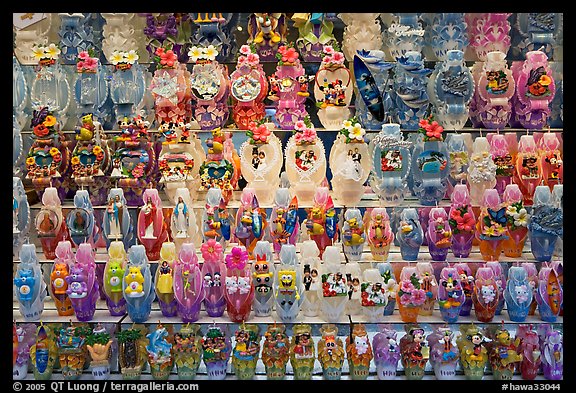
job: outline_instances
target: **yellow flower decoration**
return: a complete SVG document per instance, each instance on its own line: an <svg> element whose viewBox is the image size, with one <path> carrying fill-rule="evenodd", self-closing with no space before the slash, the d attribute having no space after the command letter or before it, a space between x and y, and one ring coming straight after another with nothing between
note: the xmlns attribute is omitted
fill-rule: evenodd
<svg viewBox="0 0 576 393"><path fill-rule="evenodd" d="M102 148L99 146L94 146L92 150L93 153L97 155L101 153L102 152Z"/></svg>
<svg viewBox="0 0 576 393"><path fill-rule="evenodd" d="M543 86L547 86L551 84L552 81L550 77L546 75L542 75L539 80L538 82Z"/></svg>
<svg viewBox="0 0 576 393"><path fill-rule="evenodd" d="M218 55L218 51L216 49L213 45L209 45L204 51L205 58L212 61L215 60L216 56Z"/></svg>
<svg viewBox="0 0 576 393"><path fill-rule="evenodd" d="M35 160L34 157L29 157L26 159L26 163L28 166L33 165L35 164Z"/></svg>
<svg viewBox="0 0 576 393"><path fill-rule="evenodd" d="M71 159L71 163L72 165L76 165L80 163L80 161L78 156L73 156Z"/></svg>
<svg viewBox="0 0 576 393"><path fill-rule="evenodd" d="M50 155L53 156L59 154L60 154L60 152L58 148L54 147L52 147L49 152Z"/></svg>
<svg viewBox="0 0 576 393"><path fill-rule="evenodd" d="M56 119L55 117L51 115L47 115L43 123L46 127L51 127L55 125L56 123Z"/></svg>
<svg viewBox="0 0 576 393"><path fill-rule="evenodd" d="M54 43L51 43L46 49L46 53L47 53L49 58L52 59L57 59L58 55L62 52L61 51Z"/></svg>
<svg viewBox="0 0 576 393"><path fill-rule="evenodd" d="M110 61L113 65L117 65L119 63L124 61L124 58L123 53L122 53L118 51L114 51L111 56Z"/></svg>
<svg viewBox="0 0 576 393"><path fill-rule="evenodd" d="M36 60L39 60L45 57L44 47L34 47L32 51L33 55Z"/></svg>
<svg viewBox="0 0 576 393"><path fill-rule="evenodd" d="M135 50L131 50L125 55L125 59L129 64L133 64L139 59L139 55L136 52Z"/></svg>

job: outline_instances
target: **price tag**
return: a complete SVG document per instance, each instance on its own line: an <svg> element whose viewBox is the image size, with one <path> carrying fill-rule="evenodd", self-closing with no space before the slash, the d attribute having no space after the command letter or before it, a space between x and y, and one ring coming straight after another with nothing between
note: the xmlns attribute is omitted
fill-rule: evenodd
<svg viewBox="0 0 576 393"><path fill-rule="evenodd" d="M19 30L23 29L43 20L48 16L44 13L13 13L13 24L16 29Z"/></svg>

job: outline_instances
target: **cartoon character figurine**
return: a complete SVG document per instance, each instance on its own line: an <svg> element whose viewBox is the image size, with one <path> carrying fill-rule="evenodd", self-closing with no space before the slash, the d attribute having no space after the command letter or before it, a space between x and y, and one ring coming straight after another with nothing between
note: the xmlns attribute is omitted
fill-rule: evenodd
<svg viewBox="0 0 576 393"><path fill-rule="evenodd" d="M365 242L366 242L365 230L361 212L356 208L351 208L345 210L344 217L344 224L342 225L341 236L343 242L346 255L350 261L359 261L361 258Z"/></svg>
<svg viewBox="0 0 576 393"><path fill-rule="evenodd" d="M208 327L208 330L200 342L203 352L203 358L208 374L208 378L212 380L222 380L226 378L226 370L232 349L230 340L225 331L220 327L214 324Z"/></svg>
<svg viewBox="0 0 576 393"><path fill-rule="evenodd" d="M477 268L475 278L474 289L472 295L472 302L473 300L475 314L477 319L482 322L491 322L495 314L499 299L499 293L494 272L490 267L486 266Z"/></svg>
<svg viewBox="0 0 576 393"><path fill-rule="evenodd" d="M222 191L218 188L211 188L206 195L206 203L202 218L202 235L204 242L212 238L220 242L224 247L231 238L232 229L231 228L231 216L227 209L227 204L222 197Z"/></svg>
<svg viewBox="0 0 576 393"><path fill-rule="evenodd" d="M200 308L204 299L205 293L203 285L202 275L193 243L184 243L181 247L174 265L174 279L173 284L174 292L174 296L177 303L178 315L182 318L183 322L196 322L199 318Z"/></svg>
<svg viewBox="0 0 576 393"><path fill-rule="evenodd" d="M432 364L436 378L440 380L452 379L456 374L456 366L459 359L459 351L454 339L454 332L448 327L438 326L433 333L429 334L426 339L430 347L430 363Z"/></svg>
<svg viewBox="0 0 576 393"><path fill-rule="evenodd" d="M542 368L545 378L551 380L559 380L563 378L563 333L548 324L543 324L538 326L538 334L540 338L540 351L542 355Z"/></svg>
<svg viewBox="0 0 576 393"><path fill-rule="evenodd" d="M289 188L280 188L276 190L274 205L270 218L269 232L272 237L274 252L277 257L283 244L296 244L296 239L299 233L300 225L297 214L298 210L298 200L296 196L291 197Z"/></svg>
<svg viewBox="0 0 576 393"><path fill-rule="evenodd" d="M254 13L249 15L248 26L249 37L247 41L248 45L253 43L257 48L257 52L262 61L272 61L275 57L276 52L280 45L284 44L287 36L287 26L286 15L283 13Z"/></svg>
<svg viewBox="0 0 576 393"><path fill-rule="evenodd" d="M270 242L265 241L258 241L254 251L256 259L252 266L252 280L255 290L255 294L253 302L253 310L256 316L267 316L271 314L275 297L274 296L275 267L273 261L273 256Z"/></svg>
<svg viewBox="0 0 576 393"><path fill-rule="evenodd" d="M312 240L316 241L319 249L321 258L326 247L332 245L337 238L338 234L338 227L335 215L335 208L327 187L321 187L316 189L314 196L314 206L308 210L308 216L303 224L306 228L308 234Z"/></svg>
<svg viewBox="0 0 576 393"><path fill-rule="evenodd" d="M279 255L280 265L276 273L277 275L275 282L275 292L276 312L281 320L286 323L295 321L298 317L303 300L303 281L299 270L297 270L298 262L298 258L296 252L296 246L287 244L289 245L283 245Z"/></svg>
<svg viewBox="0 0 576 393"><path fill-rule="evenodd" d="M155 330L150 333L146 336L148 339L148 345L145 347L148 355L148 362L150 365L150 370L154 379L159 380L167 380L173 367L173 359L171 351L173 344L167 341L169 333L163 325L158 324Z"/></svg>
<svg viewBox="0 0 576 393"><path fill-rule="evenodd" d="M457 268L453 267L444 267L440 273L440 278L438 288L438 302L442 318L448 323L455 323L458 319L466 297Z"/></svg>
<svg viewBox="0 0 576 393"><path fill-rule="evenodd" d="M175 317L177 314L177 303L174 294L174 267L177 254L176 253L176 245L172 242L163 242L160 252L160 260L154 278L154 288L163 317Z"/></svg>
<svg viewBox="0 0 576 393"><path fill-rule="evenodd" d="M542 353L540 349L540 345L538 333L531 325L525 324L519 324L516 332L516 336L519 340L518 348L517 346L518 353L522 354L522 359L519 368L523 379L527 380L531 380L535 379L540 370L542 363Z"/></svg>
<svg viewBox="0 0 576 393"><path fill-rule="evenodd" d="M245 188L242 192L241 201L241 205L237 212L234 234L239 243L245 246L249 254L250 259L254 259L253 251L257 242L263 238L267 226L266 213L259 205L258 200L253 189Z"/></svg>
<svg viewBox="0 0 576 393"><path fill-rule="evenodd" d="M481 330L473 324L471 325L460 325L460 332L461 334L456 341L460 355L460 359L466 378L470 380L481 380L484 376L484 370L488 361L488 351L485 345L487 340Z"/></svg>
<svg viewBox="0 0 576 393"><path fill-rule="evenodd" d="M203 302L208 315L212 317L217 317L222 316L226 307L225 290L226 290L224 281L227 277L227 270L225 265L222 245L213 239L209 239L208 241L202 244L201 249L202 256L204 260L201 271L203 279L203 285L205 296Z"/></svg>
<svg viewBox="0 0 576 393"><path fill-rule="evenodd" d="M286 366L290 357L290 343L289 338L286 333L285 325L273 323L275 324L269 324L264 336L264 340L262 346L262 353L261 357L265 367L267 379L272 380L282 380L285 376Z"/></svg>
<svg viewBox="0 0 576 393"><path fill-rule="evenodd" d="M111 315L115 316L124 315L126 312L126 302L123 296L122 283L126 267L127 254L126 254L123 243L119 241L112 241L107 252L109 257L104 268L103 287L106 298L106 303Z"/></svg>
<svg viewBox="0 0 576 393"><path fill-rule="evenodd" d="M320 329L322 336L318 343L317 351L318 355L318 359L322 366L323 375L326 380L339 380L341 377L341 370L344 362L345 354L344 345L342 341L338 336L338 329L336 325L332 324L324 324Z"/></svg>
<svg viewBox="0 0 576 393"><path fill-rule="evenodd" d="M96 307L96 302L99 298L99 285L96 276L96 266L94 254L91 244L87 243L81 243L76 251L75 262L70 268L70 273L65 279L68 285L66 292L72 304L76 317L80 321L89 321L93 318Z"/></svg>
<svg viewBox="0 0 576 393"><path fill-rule="evenodd" d="M252 324L247 325L243 323L235 333L235 346L232 352L232 364L236 377L240 380L250 380L254 378L256 366L260 349L260 341L261 337L259 333L260 330L258 325Z"/></svg>
<svg viewBox="0 0 576 393"><path fill-rule="evenodd" d="M435 207L430 210L429 215L428 227L426 233L430 255L434 261L445 261L448 253L448 249L452 246L452 231L449 222L448 214L444 208Z"/></svg>
<svg viewBox="0 0 576 393"><path fill-rule="evenodd" d="M494 379L499 380L511 380L517 366L523 360L523 355L517 352L520 340L517 336L513 342L510 332L502 326L493 333L492 337L488 337L493 340L490 344L489 359L492 368ZM493 332L489 329L490 333Z"/></svg>
<svg viewBox="0 0 576 393"><path fill-rule="evenodd" d="M374 208L370 209L367 209L365 214L366 220L365 228L368 242L372 256L375 260L380 261L386 260L388 257L389 251L395 237L390 225L390 218L385 208Z"/></svg>
<svg viewBox="0 0 576 393"><path fill-rule="evenodd" d="M420 248L424 240L424 233L419 220L418 211L414 208L404 208L400 215L400 219L396 236L399 242L401 254L404 260L412 261L417 260Z"/></svg>
<svg viewBox="0 0 576 393"><path fill-rule="evenodd" d="M71 302L66 292L68 288L68 284L66 278L70 272L70 267L74 261L74 254L72 250L72 245L70 241L61 241L56 248L56 257L50 273L50 279L49 292L56 306L59 315L63 316L74 315L74 310Z"/></svg>
<svg viewBox="0 0 576 393"><path fill-rule="evenodd" d="M309 380L311 379L316 357L314 341L312 337L312 329L310 325L304 324L295 324L293 328L293 334L289 349L290 351L290 362L294 371L294 378L298 380Z"/></svg>
<svg viewBox="0 0 576 393"><path fill-rule="evenodd" d="M255 289L250 268L247 264L248 260L248 254L244 247L236 247L235 245L225 259L226 263L226 274L224 278L224 284L225 288L224 295L226 302L227 313L231 321L236 322L240 322L248 320L251 312L252 304L255 294Z"/></svg>
<svg viewBox="0 0 576 393"><path fill-rule="evenodd" d="M374 361L376 365L376 372L379 380L384 380L395 379L398 365L401 355L397 337L397 332L389 325L380 325L378 333L373 338L372 344L374 355Z"/></svg>
<svg viewBox="0 0 576 393"><path fill-rule="evenodd" d="M151 311L151 304L156 295L153 289L152 280L148 259L146 255L146 251L143 245L132 245L128 252L128 260L122 282L122 288L127 308L128 315L134 323L144 323L148 318Z"/></svg>
<svg viewBox="0 0 576 393"><path fill-rule="evenodd" d="M46 295L46 284L42 278L42 272L36 254L36 250L34 244L24 244L21 249L19 255L20 265L19 263L13 281L16 291L16 297L18 301L20 313L26 321L35 321L39 320L44 309L44 299Z"/></svg>
<svg viewBox="0 0 576 393"><path fill-rule="evenodd" d="M405 330L407 334L400 339L400 345L401 359L407 379L412 380L421 380L424 375L424 370L430 356L430 347L427 345L426 340L425 332L423 328L417 325L405 325Z"/></svg>

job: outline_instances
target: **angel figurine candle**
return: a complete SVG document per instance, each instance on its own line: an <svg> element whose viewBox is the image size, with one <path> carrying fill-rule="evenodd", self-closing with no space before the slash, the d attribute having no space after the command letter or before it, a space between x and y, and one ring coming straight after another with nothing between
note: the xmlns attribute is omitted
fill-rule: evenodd
<svg viewBox="0 0 576 393"><path fill-rule="evenodd" d="M511 321L516 322L524 322L528 314L533 297L532 289L528 280L527 270L520 266L511 266L508 271L508 277L506 283L506 287L503 293L503 296L506 302L508 315Z"/></svg>
<svg viewBox="0 0 576 393"><path fill-rule="evenodd" d="M41 322L37 329L34 343L30 347L29 355L33 369L34 380L51 380L53 368L58 356L58 349L52 331Z"/></svg>
<svg viewBox="0 0 576 393"><path fill-rule="evenodd" d="M276 190L274 202L269 222L269 231L273 243L274 253L277 257L283 244L295 244L299 234L300 224L298 218L298 200L296 196L292 197L288 188L281 187Z"/></svg>
<svg viewBox="0 0 576 393"><path fill-rule="evenodd" d="M349 261L358 261L361 259L366 239L364 224L360 210L356 208L347 208L344 213L344 222L341 228L341 237L343 244L345 254Z"/></svg>
<svg viewBox="0 0 576 393"><path fill-rule="evenodd" d="M302 225L306 227L310 239L315 241L320 251L321 257L327 246L331 246L338 236L338 228L335 210L332 198L327 187L320 187L315 189L314 198L314 207L307 209L308 215Z"/></svg>
<svg viewBox="0 0 576 393"><path fill-rule="evenodd" d="M122 288L127 307L128 314L132 321L136 323L143 323L148 319L151 309L151 305L155 297L149 265L148 259L146 255L146 251L143 245L133 245L128 252L128 263L126 267L122 281Z"/></svg>
<svg viewBox="0 0 576 393"><path fill-rule="evenodd" d="M158 324L155 330L151 332L146 336L148 339L148 343L146 349L148 356L148 362L150 366L150 370L152 377L156 380L167 380L173 367L172 344L168 340L169 333L163 325Z"/></svg>
<svg viewBox="0 0 576 393"><path fill-rule="evenodd" d="M127 255L123 243L119 241L112 241L108 249L108 259L104 268L103 283L103 289L105 294L107 306L111 315L114 316L121 316L126 314L126 301L123 295L122 286L123 277L126 269Z"/></svg>
<svg viewBox="0 0 576 393"><path fill-rule="evenodd" d="M157 189L153 188L144 190L142 198L144 203L138 215L138 238L146 249L147 257L151 260L158 260L160 250L162 243L166 241L168 237L167 230L167 226L163 218L162 203Z"/></svg>
<svg viewBox="0 0 576 393"><path fill-rule="evenodd" d="M293 335L290 344L290 363L294 372L294 379L299 380L309 380L312 378L312 374L316 358L314 341L312 337L312 326L305 324L296 324L293 328Z"/></svg>
<svg viewBox="0 0 576 393"><path fill-rule="evenodd" d="M225 258L226 264L226 274L224 278L226 306L228 316L231 321L239 323L248 320L250 316L252 304L255 294L255 287L253 283L251 270L249 265L247 265L248 259L248 254L244 247L240 247L234 246Z"/></svg>
<svg viewBox="0 0 576 393"><path fill-rule="evenodd" d="M232 349L230 339L227 334L226 330L214 324L209 326L205 334L200 342L203 352L203 360L206 366L209 380L222 380L226 378L226 371Z"/></svg>
<svg viewBox="0 0 576 393"><path fill-rule="evenodd" d="M40 265L36 255L36 250L34 244L24 244L21 249L19 255L20 264L18 264L13 283L16 290L16 296L19 306L19 311L26 321L38 321L41 317L44 307L44 299L46 295L46 284L44 281Z"/></svg>
<svg viewBox="0 0 576 393"><path fill-rule="evenodd" d="M460 332L461 334L456 341L460 354L460 361L462 365L466 379L473 380L481 380L484 375L484 370L488 362L488 351L485 345L486 339L484 335L479 328L473 324L471 325L460 325Z"/></svg>
<svg viewBox="0 0 576 393"><path fill-rule="evenodd" d="M476 206L481 205L483 195L485 190L492 189L496 184L496 172L497 168L490 153L490 146L487 137L476 137L474 141L473 149L468 170L468 177L467 181L469 185L471 202Z"/></svg>
<svg viewBox="0 0 576 393"><path fill-rule="evenodd" d="M235 332L235 345L232 351L232 361L231 361L234 373L239 380L250 380L254 378L256 366L260 351L260 341L261 339L259 326L255 324L247 324L242 323Z"/></svg>
<svg viewBox="0 0 576 393"><path fill-rule="evenodd" d="M175 317L177 314L177 303L174 294L174 269L176 257L176 245L172 242L166 242L162 244L160 252L160 260L157 267L154 279L154 287L157 299L163 316L168 317Z"/></svg>
<svg viewBox="0 0 576 393"><path fill-rule="evenodd" d="M75 263L70 266L70 274L64 279L68 283L66 292L72 304L76 317L80 321L89 321L93 318L96 307L96 302L99 298L99 285L96 276L96 266L94 254L91 244L87 243L83 243L78 246L75 258Z"/></svg>
<svg viewBox="0 0 576 393"><path fill-rule="evenodd" d="M300 263L302 267L302 278L303 290L301 294L302 298L301 309L305 316L314 317L319 316L321 305L321 278L320 274L321 270L321 260L319 256L319 250L316 244L313 240L305 240L300 247L300 254L301 258Z"/></svg>
<svg viewBox="0 0 576 393"><path fill-rule="evenodd" d="M471 251L474 237L476 221L467 186L464 183L455 185L451 195L451 204L448 222L452 231L451 244L451 250L455 257L462 258L468 257Z"/></svg>
<svg viewBox="0 0 576 393"><path fill-rule="evenodd" d="M463 288L461 280L457 268L453 267L443 267L440 273L440 279L438 285L438 291L437 296L440 312L442 319L448 323L453 323L457 322L466 297Z"/></svg>
<svg viewBox="0 0 576 393"><path fill-rule="evenodd" d="M532 213L528 225L529 235L532 253L537 261L541 262L550 261L553 255L556 243L559 237L563 235L563 212L561 208L554 205L549 187L541 185L536 187L534 194L534 202L532 206Z"/></svg>
<svg viewBox="0 0 576 393"><path fill-rule="evenodd" d="M477 319L482 322L491 322L494 317L499 300L499 293L494 272L490 267L481 267L477 269L475 277L474 290L472 294L472 302L473 300L475 314Z"/></svg>
<svg viewBox="0 0 576 393"><path fill-rule="evenodd" d="M202 275L198 264L198 260L193 243L184 243L181 247L174 265L174 279L173 283L174 291L174 296L177 303L178 315L182 318L183 322L194 322L198 320L201 306L205 296L205 291L203 285Z"/></svg>
<svg viewBox="0 0 576 393"><path fill-rule="evenodd" d="M365 217L367 218L365 228L367 240L373 259L377 261L382 261L387 259L389 254L391 244L393 243L395 237L390 225L390 218L385 208L372 208L366 210Z"/></svg>
<svg viewBox="0 0 576 393"><path fill-rule="evenodd" d="M400 340L400 345L401 359L406 377L409 380L421 380L424 375L425 367L430 355L430 347L427 345L426 340L425 332L423 328L417 325L405 325L404 328L406 333Z"/></svg>
<svg viewBox="0 0 576 393"><path fill-rule="evenodd" d="M294 322L298 319L298 315L303 301L303 280L298 265L298 258L296 252L296 246L292 245L283 245L279 255L280 264L276 272L277 276L274 283L275 309L278 316L283 322L287 323Z"/></svg>
<svg viewBox="0 0 576 393"><path fill-rule="evenodd" d="M170 226L173 240L177 247L179 247L184 243L191 240L194 242L200 242L201 238L198 222L189 190L186 188L179 188L175 190L174 205L170 221L171 222Z"/></svg>
<svg viewBox="0 0 576 393"><path fill-rule="evenodd" d="M355 117L338 124L341 128L336 140L330 151L329 160L330 167L332 170L332 187L335 198L342 204L346 206L355 206L361 199L365 192L364 185L369 176L371 166L368 145L365 140L365 130Z"/></svg>
<svg viewBox="0 0 576 393"><path fill-rule="evenodd" d="M563 289L560 283L556 269L544 265L540 270L538 276L538 284L536 292L536 299L541 320L548 322L556 322L557 318L562 308L563 300Z"/></svg>
<svg viewBox="0 0 576 393"><path fill-rule="evenodd" d="M109 248L111 243L111 242L119 240L123 242L125 248L129 246L133 237L133 228L132 219L129 212L126 199L122 188L115 188L110 189L107 199L106 208L104 209L102 226L101 226L104 238L107 242Z"/></svg>
<svg viewBox="0 0 576 393"><path fill-rule="evenodd" d="M430 210L429 216L428 227L426 233L428 240L428 246L431 257L435 261L445 261L450 247L452 246L452 231L450 226L447 212L444 208L436 207Z"/></svg>
<svg viewBox="0 0 576 393"><path fill-rule="evenodd" d="M243 177L248 183L246 188L252 189L257 197L258 201L263 204L271 204L274 199L274 192L277 188L279 184L279 176L283 163L282 143L269 129L270 125L267 123L258 123L251 121L248 125L246 135L250 138L239 147L241 173Z"/></svg>
<svg viewBox="0 0 576 393"><path fill-rule="evenodd" d="M70 299L67 293L68 285L66 278L70 273L70 268L74 262L74 254L72 250L72 245L70 241L61 241L56 248L56 258L50 272L50 279L48 289L49 293L55 304L59 316L67 316L75 314Z"/></svg>
<svg viewBox="0 0 576 393"><path fill-rule="evenodd" d="M430 347L430 362L434 370L436 379L441 380L453 379L456 374L456 369L459 358L459 351L454 339L454 332L448 327L439 326L435 328L434 332L428 335L426 339Z"/></svg>
<svg viewBox="0 0 576 393"><path fill-rule="evenodd" d="M322 283L322 305L321 309L325 320L331 323L339 323L347 304L349 302L348 295L348 290L347 277L343 272L344 267L341 263L342 257L339 246L328 246L325 251L322 257L324 263L321 277Z"/></svg>
<svg viewBox="0 0 576 393"><path fill-rule="evenodd" d="M179 331L174 333L173 338L174 342L172 348L174 359L176 366L179 379L195 379L201 360L201 349L200 342L201 338L200 331L200 324L188 324L181 327Z"/></svg>
<svg viewBox="0 0 576 393"><path fill-rule="evenodd" d="M285 158L286 172L290 185L291 192L297 196L299 203L308 204L312 202L316 190L324 179L326 175L326 158L325 149L322 140L318 137L313 125L308 116L302 120L295 122L293 128L295 132L288 141L285 150Z"/></svg>
<svg viewBox="0 0 576 393"><path fill-rule="evenodd" d="M279 380L284 379L287 364L290 356L289 352L290 348L290 340L286 333L285 325L273 323L275 324L269 324L264 336L264 340L262 346L262 351L261 358L266 370L266 375L268 380Z"/></svg>
<svg viewBox="0 0 576 393"><path fill-rule="evenodd" d="M42 207L35 217L34 222L42 247L44 254L47 259L56 259L55 250L59 242L69 238L68 228L62 212L61 203L58 193L57 188L53 187L49 187L44 190L42 197Z"/></svg>
<svg viewBox="0 0 576 393"><path fill-rule="evenodd" d="M203 261L201 272L203 279L203 285L205 296L203 302L206 310L209 316L214 317L222 316L226 307L226 300L224 296L225 288L224 280L227 278L226 266L224 263L223 246L214 239L210 239L201 245L201 250Z"/></svg>
<svg viewBox="0 0 576 393"><path fill-rule="evenodd" d="M503 197L506 208L506 212L507 226L509 238L503 241L503 251L505 256L510 257L521 257L528 234L528 227L529 215L523 201L523 196L517 184L509 184L504 191Z"/></svg>
<svg viewBox="0 0 576 393"><path fill-rule="evenodd" d="M420 223L418 213L415 208L404 208L400 215L400 220L396 236L399 242L402 259L409 261L417 260L420 248L424 240L424 233Z"/></svg>
<svg viewBox="0 0 576 393"><path fill-rule="evenodd" d="M338 336L338 329L336 325L332 324L323 324L320 329L322 336L318 343L317 351L318 355L318 359L322 367L324 379L329 380L340 380L341 376L341 370L344 362L345 354L344 346L342 341Z"/></svg>
<svg viewBox="0 0 576 393"><path fill-rule="evenodd" d="M244 188L241 197L241 204L236 214L236 223L234 233L236 240L247 249L250 259L254 259L254 248L257 242L263 239L268 224L265 210L260 208L259 202L255 194L255 190L250 188Z"/></svg>
<svg viewBox="0 0 576 393"><path fill-rule="evenodd" d="M497 190L492 188L484 190L483 202L480 211L476 225L476 237L480 243L480 252L484 261L498 261L503 247L503 241L509 238L507 227L506 208L502 206Z"/></svg>
<svg viewBox="0 0 576 393"><path fill-rule="evenodd" d="M276 269L273 262L273 255L271 245L268 241L258 241L254 251L256 258L252 266L252 280L255 290L255 294L253 302L253 310L256 316L268 316L271 314L275 298L274 295L274 286Z"/></svg>
<svg viewBox="0 0 576 393"><path fill-rule="evenodd" d="M397 337L397 332L389 325L380 325L379 331L373 338L372 344L374 355L374 360L376 367L376 372L378 380L386 380L395 379L398 365L401 355Z"/></svg>

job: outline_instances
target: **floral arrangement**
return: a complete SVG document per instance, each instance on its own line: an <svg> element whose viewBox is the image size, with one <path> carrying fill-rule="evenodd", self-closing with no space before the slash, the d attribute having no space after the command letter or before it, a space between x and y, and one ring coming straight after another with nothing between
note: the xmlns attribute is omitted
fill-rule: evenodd
<svg viewBox="0 0 576 393"><path fill-rule="evenodd" d="M249 45L241 45L239 52L240 54L237 60L238 67L245 65L252 67L255 67L260 64L259 56L256 52L255 44Z"/></svg>
<svg viewBox="0 0 576 393"><path fill-rule="evenodd" d="M487 212L488 213L483 216L482 221L477 224L481 226L481 231L480 238L483 240L491 240L504 239L508 238L506 234L507 232L507 220L505 216L505 207L495 211L489 208L488 207Z"/></svg>
<svg viewBox="0 0 576 393"><path fill-rule="evenodd" d="M85 155L94 155L98 164L94 163L92 167L92 173L84 172L84 175L90 176L91 175L95 175L100 167L104 158L104 152L101 146L89 144L90 145L85 146L80 149L72 156L71 160L72 170L76 176L82 176L82 170L84 166L80 160L80 156Z"/></svg>
<svg viewBox="0 0 576 393"><path fill-rule="evenodd" d="M355 116L347 120L343 121L342 126L340 133L346 137L346 143L364 143L365 139L366 131L358 120L356 116Z"/></svg>
<svg viewBox="0 0 576 393"><path fill-rule="evenodd" d="M471 206L467 204L459 207L451 211L450 217L448 221L453 234L468 233L473 233L475 226L476 222L473 215L470 211Z"/></svg>
<svg viewBox="0 0 576 393"><path fill-rule="evenodd" d="M268 128L266 124L267 119L263 119L257 122L251 121L248 125L248 130L245 134L250 138L249 143L252 144L264 144L268 143L268 138L271 134L271 132Z"/></svg>
<svg viewBox="0 0 576 393"><path fill-rule="evenodd" d="M127 52L125 51L118 51L116 50L112 53L110 61L114 65L116 69L121 70L127 70L131 68L134 63L139 59L139 56L135 50L131 50Z"/></svg>
<svg viewBox="0 0 576 393"><path fill-rule="evenodd" d="M207 260L219 260L223 252L223 248L221 244L217 241L212 238L202 244L201 249L202 258L206 261Z"/></svg>
<svg viewBox="0 0 576 393"><path fill-rule="evenodd" d="M49 66L55 64L58 57L61 52L60 48L53 43L52 43L47 46L34 45L32 49L33 55L35 59L37 59L40 66Z"/></svg>
<svg viewBox="0 0 576 393"><path fill-rule="evenodd" d="M294 47L293 43L289 43L288 45L283 45L279 47L275 57L278 59L278 66L287 65L297 65L298 61L299 54Z"/></svg>
<svg viewBox="0 0 576 393"><path fill-rule="evenodd" d="M528 225L528 220L529 216L526 209L524 208L522 200L512 203L506 207L506 215L508 223L509 230L513 230L521 228L526 228Z"/></svg>
<svg viewBox="0 0 576 393"><path fill-rule="evenodd" d="M243 270L245 267L248 260L248 253L245 248L241 247L232 247L231 252L227 255L225 259L226 263L228 269L234 269Z"/></svg>
<svg viewBox="0 0 576 393"><path fill-rule="evenodd" d="M335 66L337 67L343 65L345 60L345 56L336 45L331 46L326 44L323 49L324 56L322 60L322 66L328 67Z"/></svg>
<svg viewBox="0 0 576 393"><path fill-rule="evenodd" d="M188 53L189 61L195 63L206 63L214 61L219 54L216 48L212 45L208 45L207 47L202 47L192 46Z"/></svg>
<svg viewBox="0 0 576 393"><path fill-rule="evenodd" d="M388 297L389 301L394 299L395 301L396 296L399 286L392 274L392 270L388 270L381 273L381 277L383 278L384 282L383 288L386 296Z"/></svg>
<svg viewBox="0 0 576 393"><path fill-rule="evenodd" d="M88 49L90 50L85 51L81 51L78 55L76 66L77 72L82 73L96 73L98 66L98 58L94 56L94 52L92 48Z"/></svg>
<svg viewBox="0 0 576 393"><path fill-rule="evenodd" d="M431 115L426 118L419 121L419 127L418 132L424 135L424 141L443 141L443 134L444 128L436 121L434 119L433 115Z"/></svg>
<svg viewBox="0 0 576 393"><path fill-rule="evenodd" d="M47 107L44 107L39 110L34 110L31 125L33 129L33 133L38 137L44 137L48 135L52 132L57 132L55 127L57 122L56 118L51 111L49 111Z"/></svg>
<svg viewBox="0 0 576 393"><path fill-rule="evenodd" d="M166 49L162 47L159 47L155 50L153 59L157 64L157 68L174 68L178 62L176 53L171 49Z"/></svg>
<svg viewBox="0 0 576 393"><path fill-rule="evenodd" d="M420 306L426 301L426 292L421 287L421 282L414 272L410 277L409 281L402 281L400 285L400 289L398 291L398 297L400 302L405 306L411 306L415 307Z"/></svg>
<svg viewBox="0 0 576 393"><path fill-rule="evenodd" d="M297 145L314 144L317 138L317 134L311 121L308 115L304 119L296 122L294 126L295 132L295 141Z"/></svg>

